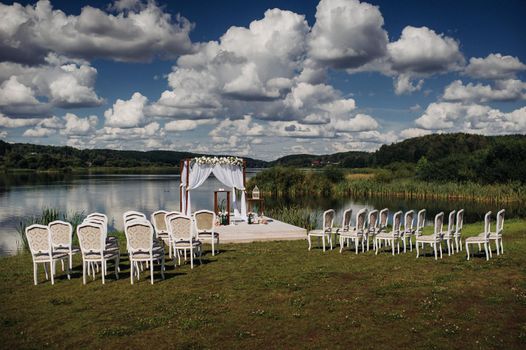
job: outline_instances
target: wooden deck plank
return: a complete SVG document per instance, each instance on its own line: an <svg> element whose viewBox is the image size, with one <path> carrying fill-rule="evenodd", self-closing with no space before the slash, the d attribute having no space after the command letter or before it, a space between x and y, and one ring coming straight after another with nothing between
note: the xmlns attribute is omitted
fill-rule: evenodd
<svg viewBox="0 0 526 350"><path fill-rule="evenodd" d="M220 235L220 243L246 243L260 241L296 240L301 240L306 239L306 230L296 226L273 219L269 219L269 224L248 224L245 222L237 222L239 223L218 227L217 231Z"/></svg>

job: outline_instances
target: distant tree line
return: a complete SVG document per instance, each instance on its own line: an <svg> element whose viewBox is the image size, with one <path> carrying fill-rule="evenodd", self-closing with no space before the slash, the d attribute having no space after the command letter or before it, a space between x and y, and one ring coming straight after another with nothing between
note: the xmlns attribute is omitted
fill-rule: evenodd
<svg viewBox="0 0 526 350"><path fill-rule="evenodd" d="M202 155L188 152L164 151L134 151L99 149L78 149L66 146L48 146L18 143L11 144L0 140L0 166L6 170L15 169L47 170L54 169L66 170L76 168L88 168L97 167L120 168L161 167L178 167L181 160ZM267 162L246 158L248 167L262 167L267 166Z"/></svg>
<svg viewBox="0 0 526 350"><path fill-rule="evenodd" d="M459 133L454 134L436 134L413 138L389 145L384 145L375 152L344 152L327 155L315 155L303 154L286 156L270 162L247 158L247 167L256 168L275 166L296 167L315 167L332 169L328 174L334 173L336 168L380 168L385 170L380 177L411 177L427 181L472 181L484 183L508 182L513 181L526 182L526 135L487 136ZM182 159L195 157L201 155L188 152L164 151L127 151L96 149L85 149L81 150L71 147L46 146L20 143L10 144L0 140L0 167L4 169L33 169L37 170L106 167L138 168L143 167L177 167Z"/></svg>

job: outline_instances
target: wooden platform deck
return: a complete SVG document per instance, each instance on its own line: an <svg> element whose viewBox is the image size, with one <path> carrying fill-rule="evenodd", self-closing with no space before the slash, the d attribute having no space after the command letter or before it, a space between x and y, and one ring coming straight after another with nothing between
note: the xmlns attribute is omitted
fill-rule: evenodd
<svg viewBox="0 0 526 350"><path fill-rule="evenodd" d="M218 227L217 231L220 235L220 243L246 243L258 241L300 240L306 239L306 230L302 228L269 218L268 224L248 224L245 222L238 222L234 224Z"/></svg>

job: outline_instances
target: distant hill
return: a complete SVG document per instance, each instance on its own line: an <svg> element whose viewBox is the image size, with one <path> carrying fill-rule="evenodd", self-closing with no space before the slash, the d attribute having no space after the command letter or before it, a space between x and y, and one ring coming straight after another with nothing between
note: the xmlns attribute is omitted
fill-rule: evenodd
<svg viewBox="0 0 526 350"><path fill-rule="evenodd" d="M164 151L131 151L100 149L78 149L66 146L48 146L20 143L15 143L11 144L0 140L0 166L9 169L38 169L42 170L53 169L79 168L100 167L121 167L125 168L146 167L178 167L181 160L200 156L204 155L188 152ZM258 167L266 167L268 163L264 161L248 158L244 158L247 162L247 167L253 168Z"/></svg>
<svg viewBox="0 0 526 350"><path fill-rule="evenodd" d="M424 180L458 181L497 182L517 181L526 182L526 135L487 136L461 133L452 134L434 134L409 139L389 145L384 145L374 152L346 152L327 155L289 155L273 161L271 165L302 167L321 167L329 165L350 168L374 167L395 169L400 168Z"/></svg>
<svg viewBox="0 0 526 350"><path fill-rule="evenodd" d="M436 134L413 138L389 145L384 145L376 152L344 152L327 155L318 155L302 154L285 156L270 162L245 157L248 168L257 168L273 166L312 167L324 167L328 165L335 167L354 168L374 167L395 169L402 167L408 172L426 180L462 181L467 180L489 182L526 181L526 135L487 136L459 133L453 134ZM65 146L47 146L18 143L10 144L0 140L0 167L7 169L58 169L100 167L136 167L179 166L180 160L203 155L189 152L163 151L126 151L99 149L86 149L82 150Z"/></svg>

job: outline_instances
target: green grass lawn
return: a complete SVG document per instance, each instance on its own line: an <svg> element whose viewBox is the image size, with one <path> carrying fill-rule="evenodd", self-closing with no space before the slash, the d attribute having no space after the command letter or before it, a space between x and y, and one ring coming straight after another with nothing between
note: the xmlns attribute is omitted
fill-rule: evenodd
<svg viewBox="0 0 526 350"><path fill-rule="evenodd" d="M109 275L106 285L102 285L100 277L84 286L80 274L80 259L76 257L73 277L69 282L60 271L55 285L45 282L42 271L39 285L33 286L31 256L26 254L0 259L0 348L88 347L93 348L168 348L186 349L205 348L346 348L491 348L518 349L526 346L526 220L507 220L505 226L505 254L486 261L482 254L469 261L461 253L435 261L428 247L427 256L416 259L416 251L394 256L387 252L375 256L373 251L364 254L345 251L342 255L336 250L323 253L320 248L309 252L305 241L221 245L221 253L213 257L207 253L203 259L204 264L191 270L189 264L175 269L170 261L166 273L166 280L160 281L156 272L156 283L150 286L148 273L143 272L138 283L130 285L128 264L124 256L119 281ZM481 223L464 227L466 235L478 234L483 228Z"/></svg>

